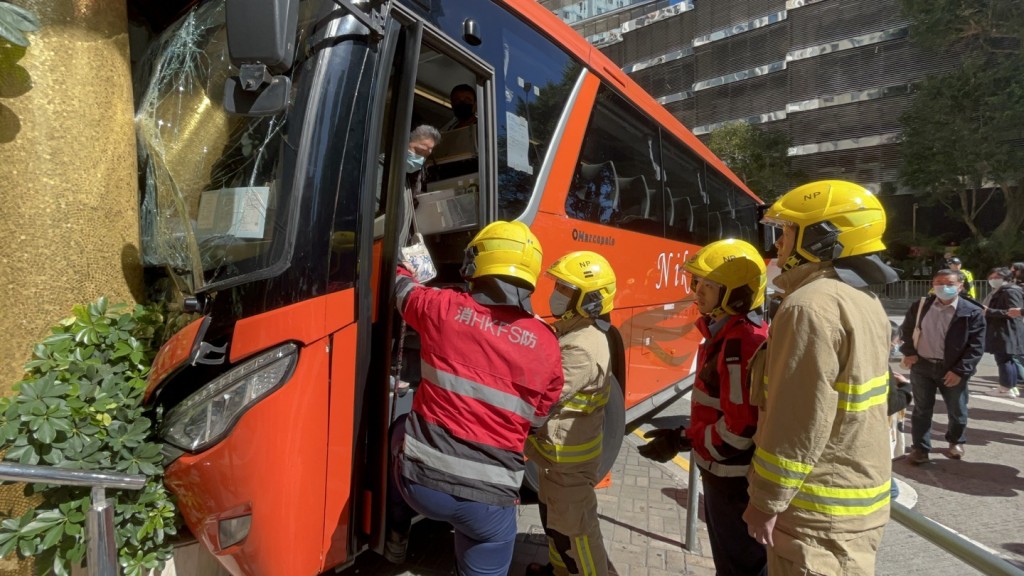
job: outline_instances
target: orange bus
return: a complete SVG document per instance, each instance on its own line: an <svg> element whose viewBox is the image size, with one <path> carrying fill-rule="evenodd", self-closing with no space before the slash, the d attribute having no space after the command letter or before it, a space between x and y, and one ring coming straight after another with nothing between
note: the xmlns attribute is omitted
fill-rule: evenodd
<svg viewBox="0 0 1024 576"><path fill-rule="evenodd" d="M187 525L233 575L313 575L349 562L363 549L382 549L392 397L389 384L398 337L392 296L409 129L422 123L442 128L442 140L426 163L426 189L416 198L416 218L439 271L436 285L458 284L464 246L481 226L496 219L517 219L530 225L542 243L546 265L569 250L592 249L609 258L619 278L613 325L614 371L621 385L609 404L604 469L608 471L622 441L624 424L676 395L692 375L699 338L682 262L705 242L727 236L756 240L758 198L673 117L581 37L533 0L212 0L200 2L152 42L137 79L144 264L167 279L151 283L160 298L176 299L196 317L160 350L149 380L146 401L156 412L166 456L165 482L176 495ZM476 123L446 131L452 117L449 90L464 83L476 93ZM534 304L543 315L552 281L542 278Z"/></svg>

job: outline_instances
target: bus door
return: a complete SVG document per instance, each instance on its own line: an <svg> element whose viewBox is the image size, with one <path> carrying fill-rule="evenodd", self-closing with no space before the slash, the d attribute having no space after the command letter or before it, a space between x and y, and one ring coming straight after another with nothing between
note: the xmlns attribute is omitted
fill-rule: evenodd
<svg viewBox="0 0 1024 576"><path fill-rule="evenodd" d="M373 318L368 389L381 393L363 404L364 434L367 439L363 483L365 497L363 525L371 548L382 551L385 532L389 452L391 425L397 416L409 412L420 376L418 337L414 330L404 325L394 308L393 290L395 270L401 258L400 238L413 233L405 228L407 203L405 195L411 195L413 230L421 235L438 273L427 285L439 287L463 284L460 272L465 247L483 224L493 219L494 127L488 120L493 117L493 69L423 19L395 4L391 9L392 23L388 32L396 36L393 61L381 71L389 77L374 110L380 135L376 151L375 180L370 179L375 203L373 218ZM421 168L410 171L407 164L411 131L423 125L436 129L441 135ZM451 94L454 87L471 91L476 103L475 118L460 123L454 118Z"/></svg>

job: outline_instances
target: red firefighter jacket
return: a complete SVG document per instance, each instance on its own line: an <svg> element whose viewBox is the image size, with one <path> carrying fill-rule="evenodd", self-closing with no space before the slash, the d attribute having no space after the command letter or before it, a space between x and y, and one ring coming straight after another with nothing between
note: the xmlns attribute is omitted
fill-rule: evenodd
<svg viewBox="0 0 1024 576"><path fill-rule="evenodd" d="M500 506L517 505L525 467L523 448L529 431L543 422L562 389L563 379L559 345L553 331L542 321L516 306L479 304L468 292L421 287L402 269L396 283L398 306L406 323L419 333L421 342L421 380L407 425L402 455L402 474L411 481L455 496Z"/></svg>
<svg viewBox="0 0 1024 576"><path fill-rule="evenodd" d="M767 328L756 315L747 316L733 315L711 323L705 317L698 320L697 326L705 338L698 355L698 371L691 400L691 423L685 434L691 442L696 462L703 469L718 476L745 476L754 451L752 438L757 427L758 409L750 403L750 388L748 378L748 361L767 337Z"/></svg>

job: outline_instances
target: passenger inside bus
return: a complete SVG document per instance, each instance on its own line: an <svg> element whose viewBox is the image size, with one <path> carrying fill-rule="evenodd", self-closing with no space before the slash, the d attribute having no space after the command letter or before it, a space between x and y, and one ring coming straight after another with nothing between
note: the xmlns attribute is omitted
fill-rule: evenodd
<svg viewBox="0 0 1024 576"><path fill-rule="evenodd" d="M447 131L466 127L477 123L477 113L476 92L475 88L467 84L458 84L451 89L450 96L450 104L452 109L453 117L449 122L442 126L442 131Z"/></svg>

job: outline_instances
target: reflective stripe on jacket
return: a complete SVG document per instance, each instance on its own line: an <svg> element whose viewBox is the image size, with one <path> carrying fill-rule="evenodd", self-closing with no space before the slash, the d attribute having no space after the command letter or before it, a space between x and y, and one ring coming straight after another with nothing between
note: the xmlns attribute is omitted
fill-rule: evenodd
<svg viewBox="0 0 1024 576"><path fill-rule="evenodd" d="M564 380L563 388L549 418L530 440L532 451L527 453L532 457L540 456L553 463L573 464L596 460L601 456L604 408L608 401L610 386L610 350L606 334L596 327L593 320L581 316L570 320L556 322L555 327L559 334Z"/></svg>
<svg viewBox="0 0 1024 576"><path fill-rule="evenodd" d="M859 532L883 526L888 519L889 489L891 474L887 409L887 381L890 328L888 318L876 297L840 281L830 263L805 264L781 275L774 282L788 293L770 327L764 367L766 398L755 438L756 449L749 474L751 503L764 512L779 514L778 525L791 533L809 533L831 538L837 533Z"/></svg>
<svg viewBox="0 0 1024 576"><path fill-rule="evenodd" d="M562 388L563 379L558 342L547 324L515 306L489 306L478 303L470 294L453 290L425 288L400 271L395 289L403 319L420 334L422 378L414 399L402 453L402 473L413 482L462 498L502 506L518 504L519 490L525 469L524 446L528 432L544 420Z"/></svg>
<svg viewBox="0 0 1024 576"><path fill-rule="evenodd" d="M757 408L750 403L750 387L748 381L748 361L767 336L767 327L744 316L735 315L721 320L723 324L713 333L706 318L698 319L697 327L705 338L698 355L698 371L691 400L691 425L686 430L696 461L700 467L718 476L742 476L746 474L754 450L752 438L756 429L758 416Z"/></svg>

